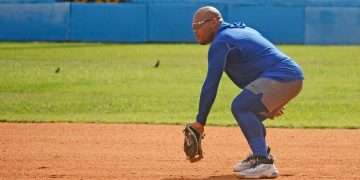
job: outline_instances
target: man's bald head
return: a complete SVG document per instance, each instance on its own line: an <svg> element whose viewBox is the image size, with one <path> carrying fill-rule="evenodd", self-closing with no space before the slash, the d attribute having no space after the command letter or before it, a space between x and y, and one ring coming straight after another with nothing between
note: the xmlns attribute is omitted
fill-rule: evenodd
<svg viewBox="0 0 360 180"><path fill-rule="evenodd" d="M223 21L221 13L215 8L210 6L206 6L199 8L194 14L192 24L192 28L195 34L195 36L197 40L200 44L207 44L211 42L212 42L221 23Z"/></svg>
<svg viewBox="0 0 360 180"><path fill-rule="evenodd" d="M222 21L222 16L220 12L214 7L210 6L206 6L199 8L194 14L193 18L193 22L196 21L207 19L215 18L219 20L220 21Z"/></svg>

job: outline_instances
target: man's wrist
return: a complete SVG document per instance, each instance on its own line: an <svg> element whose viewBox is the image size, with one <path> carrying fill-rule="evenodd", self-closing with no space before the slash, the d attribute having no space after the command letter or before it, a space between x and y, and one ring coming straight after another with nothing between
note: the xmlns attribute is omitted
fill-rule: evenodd
<svg viewBox="0 0 360 180"><path fill-rule="evenodd" d="M200 123L196 122L191 125L191 126L195 129L201 134L205 133L204 132L204 125Z"/></svg>
<svg viewBox="0 0 360 180"><path fill-rule="evenodd" d="M199 123L204 126L206 125L206 118L200 117L199 114L196 118L196 122Z"/></svg>
<svg viewBox="0 0 360 180"><path fill-rule="evenodd" d="M196 122L202 125L203 126L207 125L206 124L205 121L201 121L197 120Z"/></svg>

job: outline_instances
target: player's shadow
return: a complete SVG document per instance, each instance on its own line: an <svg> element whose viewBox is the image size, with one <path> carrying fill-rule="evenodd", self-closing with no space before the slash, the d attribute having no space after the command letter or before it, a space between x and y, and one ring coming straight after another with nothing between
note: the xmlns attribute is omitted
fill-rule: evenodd
<svg viewBox="0 0 360 180"><path fill-rule="evenodd" d="M238 180L238 178L234 175L220 175L218 176L212 176L205 178L192 178L180 177L170 178L160 179L163 180Z"/></svg>

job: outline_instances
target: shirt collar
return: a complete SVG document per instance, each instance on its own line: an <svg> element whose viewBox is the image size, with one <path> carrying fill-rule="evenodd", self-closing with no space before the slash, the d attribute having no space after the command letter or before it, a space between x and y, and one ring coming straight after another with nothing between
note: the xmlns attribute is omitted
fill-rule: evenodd
<svg viewBox="0 0 360 180"><path fill-rule="evenodd" d="M219 27L217 32L219 32L225 29L230 28L245 28L246 26L246 24L245 23L240 21L241 22L231 23L230 23L223 21Z"/></svg>

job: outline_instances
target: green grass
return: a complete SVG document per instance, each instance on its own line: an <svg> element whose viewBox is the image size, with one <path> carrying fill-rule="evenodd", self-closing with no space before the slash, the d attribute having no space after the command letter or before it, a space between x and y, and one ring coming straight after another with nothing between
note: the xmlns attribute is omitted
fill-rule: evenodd
<svg viewBox="0 0 360 180"><path fill-rule="evenodd" d="M207 69L207 47L193 44L102 44L92 43L88 44L78 43L0 43L0 120L15 122L84 122L123 123L167 123L172 124L189 122L193 120L197 112L199 92ZM354 128L360 128L360 46L280 46L280 48L296 60L304 69L306 78L304 88L301 94L288 105L285 116L275 120L266 122L267 126L276 127ZM218 95L208 120L209 125L236 125L230 110L232 99L241 91L232 84L228 78L224 75L220 86ZM152 68L157 60L161 62L159 68ZM54 73L59 66L60 72Z"/></svg>

